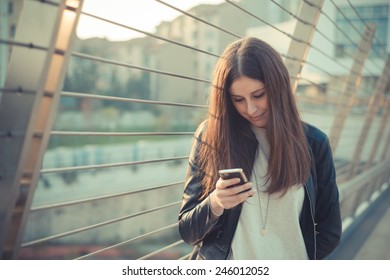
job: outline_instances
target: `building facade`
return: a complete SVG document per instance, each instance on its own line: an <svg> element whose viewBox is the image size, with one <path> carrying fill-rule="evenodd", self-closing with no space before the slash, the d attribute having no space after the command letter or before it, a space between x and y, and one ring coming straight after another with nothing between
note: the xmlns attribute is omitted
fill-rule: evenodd
<svg viewBox="0 0 390 280"><path fill-rule="evenodd" d="M384 63L389 52L389 39L390 29L389 14L390 0L361 0L351 1L353 6L349 5L349 1L324 1L321 13L318 20L307 58L302 70L300 85L297 90L297 95L311 98L325 102L335 104L344 89L346 80L351 71L352 63L362 37L366 24L373 23L376 31L365 65L357 92L357 96L361 98L369 98L375 87L376 81L383 71ZM276 48L282 55L287 53L291 38L282 33L276 32L271 26L248 28L247 35L263 38ZM279 29L288 34L293 34L297 20L292 19L275 25Z"/></svg>
<svg viewBox="0 0 390 280"><path fill-rule="evenodd" d="M17 23L22 5L24 0L2 0L0 3L0 39L4 41L0 43L0 88L4 83L6 75L6 71L9 58L12 47L4 42L7 41L12 41L15 35Z"/></svg>

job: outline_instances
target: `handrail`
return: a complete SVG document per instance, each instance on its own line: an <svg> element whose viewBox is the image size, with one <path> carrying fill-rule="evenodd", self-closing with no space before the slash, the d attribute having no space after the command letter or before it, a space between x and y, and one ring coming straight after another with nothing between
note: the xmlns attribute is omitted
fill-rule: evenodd
<svg viewBox="0 0 390 280"><path fill-rule="evenodd" d="M202 95L206 93L206 88L213 87L212 80L207 78L212 73L206 73L211 67L211 63L221 57L221 45L230 40L241 38L240 34L246 34L242 30L233 25L223 26L223 22L208 16L215 7L203 14L204 8L186 11L160 0L155 0L157 6L163 5L182 14L166 31L163 24L156 34L117 22L112 19L81 11L82 16L129 31L134 31L143 35L147 36L147 41L142 41L139 46L137 40L128 45L131 49L134 45L135 52L131 51L129 59L123 59L123 54L119 52L117 54L110 51L95 52L87 47L84 51L80 48L73 50L69 47L69 57L75 61L74 69L69 68L69 73L74 75L78 66L85 65L92 65L98 69L96 73L100 75L111 72L105 76L104 86L71 87L67 90L59 90L58 98L63 100L64 110L68 110L65 115L58 114L59 117L67 117L75 111L83 111L84 115L77 112L77 116L70 120L87 119L92 122L82 122L73 127L72 120L64 125L63 124L65 118L58 122L58 127L53 128L50 124L44 129L37 125L25 131L21 130L18 124L10 128L8 123L0 121L0 145L9 143L18 138L20 139L31 132L32 139L24 147L34 147L34 142L38 139L44 143L53 141L53 146L61 146L63 140L65 146L78 146L75 150L69 153L70 149L58 149L58 154L54 147L52 154L46 154L48 159L42 167L39 163L26 169L21 178L20 183L15 183L12 197L19 198L9 204L16 205L12 210L15 217L21 213L32 220L22 219L20 230L7 226L6 230L0 229L0 240L4 231L10 237L16 232L23 237L15 242L17 249L12 251L13 255L17 256L19 248L24 249L31 246L45 246L64 242L59 238L66 237L73 241L79 242L77 234L94 229L101 229L106 230L105 226L126 221L130 226L131 234L127 230L125 235L121 235L120 240L110 237L104 240L105 244L115 244L83 256L76 257L79 259L84 259L127 244L133 241L141 240L154 234L165 237L167 236L166 230L177 229L177 223L166 226L172 222L172 216L181 203L180 191L179 187L184 186L184 167L188 156L174 146L166 154L164 148L163 141L174 138L189 141L184 144L189 146L195 124L199 119L204 110L208 108ZM310 41L304 40L284 30L283 24L279 25L265 16L260 16L252 9L247 9L242 5L230 0L225 0L221 7L242 17L249 17L253 23L258 22L259 27L264 26L278 36L282 35L285 39L300 43L309 49L315 50L314 54L318 59L312 59L313 52L303 58L290 53L286 54L279 53L283 59L308 67L309 71L300 71L299 76L300 87L294 93L302 106L299 112L306 115L310 113L310 117L322 119L325 113L329 118L319 124L319 128L326 131L336 128L342 127L344 139L348 138L350 143L355 142L356 126L345 126L336 124L331 127L327 120L334 118L333 112L337 109L356 106L360 117L368 111L363 106L369 106L371 98L370 93L366 93L364 98L357 97L349 102L345 102L341 99L345 92L344 88L351 88L351 92L358 92L360 85L347 79L342 75L348 75L349 66L344 63L352 62L364 66L364 74L360 76L356 71L351 70L350 74L359 75L359 79L372 78L371 68L366 67L367 62L374 63L373 60L365 60L357 51L356 56L351 54L353 48L361 48L353 39L329 13L309 0L301 0L302 4L306 4L312 7L317 6L318 16L327 18L327 25L331 25L334 30L346 39L341 39L336 36L329 35L327 26L322 25L323 29L317 26L313 26L313 32L322 36L326 41L327 46L318 47ZM390 167L390 160L378 162L372 165L369 169L365 170L364 161L355 163L358 167L359 174L349 179L347 174L353 164L345 156L335 153L337 181L339 188L339 196L343 222L347 219L354 219L358 216L362 203L371 202L380 189L380 185L389 179ZM52 232L46 229L37 233L34 228L29 232L24 229L30 229L27 225L34 224L34 218L38 217L55 215L59 217L67 211L75 212L84 207L97 207L105 207L111 203L121 203L124 201L117 216L102 219L97 222L88 217L81 225ZM95 180L100 183L106 180L110 181L115 171L126 179L129 174L123 172L131 172L131 176L141 176L127 186L124 192L124 183L119 180L114 183L120 186L119 190L114 186L102 195L95 192L87 196L83 195L74 200L65 198L60 202L45 200L39 197L40 205L31 204L36 187L41 187L38 182L41 178L44 186L50 191L58 187L74 187L73 183L78 180L75 191L84 191ZM38 83L42 80L36 78L35 82L27 83L17 75L13 77L7 79L9 83L0 86L0 97L10 98L15 97L26 97L25 100L32 100L39 95L33 85ZM6 38L0 38L1 47L13 49L14 53L20 50L27 52L35 52L44 55L54 46L48 46L31 38L31 42L22 38ZM183 253L182 246L186 245L183 240L176 240L180 237L174 235L169 231L170 236L162 242L156 245L158 249L136 258L141 260L155 257L171 250L177 252ZM146 170L152 165L164 165L163 171L168 170L178 170L182 178L170 177L162 182L157 179L143 187L146 175L137 175ZM190 53L194 55L194 59L189 57L180 64L192 67L197 71L182 71L180 67L168 65L175 60L159 60L161 56L167 57L165 51L171 45L176 46L185 53ZM147 229L149 225L143 224L134 231L133 224L138 223L131 219L151 213L163 219L164 225L153 231ZM156 123L150 124L146 121L139 127L133 120L133 112L125 111L129 108L134 109L150 110L150 115ZM116 138L113 143L129 141L124 146L126 150L116 150L95 148L91 143L109 140ZM302 14L298 16L274 0L270 0L271 4L280 9L282 14L286 13L295 19L294 23L307 25L308 28L312 25ZM106 109L109 105L111 109L107 113L113 121L113 125L107 122L98 123L106 114L99 112L96 119L90 118L86 114L93 111L95 103L99 108ZM341 51L346 59L334 59L334 54L328 51L328 45L335 48L345 43L351 49ZM195 31L192 37L187 34L181 36L176 29L170 35L171 29L178 27L183 29L188 22L194 23L193 27ZM114 87L110 88L110 75L115 76L114 74L117 69L121 70L120 76L120 91ZM155 200L150 204L142 201L136 206L130 205L140 197L149 197L149 195L156 196L161 205L156 206ZM175 96L176 86L179 82L189 86L188 96ZM18 121L24 119L29 120L28 111L38 104L45 104L37 99L31 106L20 106L27 109L20 113ZM359 35L363 35L354 25L354 24L332 0L334 12L338 12L344 17L345 21L351 25ZM36 152L33 148L29 154L19 157L23 159L34 154L33 159L42 158L45 152L45 147ZM142 150L138 145L132 145L142 137L148 140L153 137L153 145L142 145ZM142 77L139 81L151 87L147 90L143 88L135 90L132 83L136 80ZM199 36L215 36L216 40L213 45L204 43ZM42 1L34 0L34 2L39 2L43 5L48 4L52 6L50 10L58 9L59 4L49 0ZM53 100L56 96L50 91L45 90L42 94L43 100L49 99ZM184 117L190 116L192 123L178 119L183 115L175 114L176 109L181 112L185 110ZM135 53L138 57L138 48L142 49L139 53L150 56L143 61L132 57ZM364 19L353 6L349 0L346 3L352 8L362 23L366 24ZM9 151L0 152L0 156L6 153L15 151L21 147L13 143ZM357 124L356 111L348 116L349 120ZM128 145L131 149L130 156L124 156L118 159L117 154L128 152ZM34 114L31 118L32 121L45 110L34 110ZM8 203L5 198L12 196L0 195L0 202L4 205ZM165 79L175 81L171 87L165 88ZM321 62L325 60L329 61L332 66L336 66L336 71ZM160 193L168 193L167 201L162 202ZM383 159L388 157L388 145L383 150ZM11 165L5 160L0 158L0 166ZM383 139L381 145L390 137L390 133L379 138ZM166 120L165 111L173 115L172 119ZM381 117L386 110L385 104L381 108L382 113L376 116ZM345 153L355 148L348 143ZM54 54L60 54L65 51L54 48ZM12 113L6 114L0 114L10 119L14 117ZM59 111L57 106L53 106L53 116ZM12 170L16 173L18 164L12 164ZM381 43L377 39L375 48L382 47ZM0 188L3 181L4 174L0 174ZM119 119L122 113L127 114L123 121ZM16 182L19 178L17 173L11 181ZM129 79L129 84L124 87L125 78ZM174 51L173 58L181 59ZM154 143L163 144L155 149ZM68 83L73 80L74 76L69 76ZM28 26L24 26L24 32L29 31ZM169 131L170 124L176 131ZM18 69L25 69L25 65L20 65ZM304 27L295 29L304 32ZM64 219L68 218L69 213L65 213ZM113 153L106 157L106 151ZM78 160L85 155L85 161ZM34 174L37 181L31 181ZM141 128L145 128L145 131L137 131ZM110 211L113 209L107 208L103 211ZM323 105L324 110L317 110ZM99 150L95 153L86 151ZM381 67L375 64L380 72ZM144 82L144 76L147 79L152 79ZM295 74L289 77L295 79ZM50 120L55 118L41 118ZM112 50L117 50L115 45ZM188 91L186 86L183 91ZM3 211L0 216L5 216ZM185 255L180 260L189 256ZM65 100L71 102L65 104ZM29 181L30 187L26 187ZM125 45L126 51L129 47ZM110 71L105 72L109 67ZM50 226L54 227L54 222ZM0 254L2 249L0 245ZM29 20L33 19L32 15ZM387 120L383 119L383 123ZM385 132L389 129L385 128Z"/></svg>
<svg viewBox="0 0 390 280"><path fill-rule="evenodd" d="M373 180L378 178L378 176L385 174L389 174L390 168L390 160L387 160L376 165L347 181L343 183L339 186L339 191L340 201L343 201L354 193L358 193L361 189L365 187L366 184Z"/></svg>

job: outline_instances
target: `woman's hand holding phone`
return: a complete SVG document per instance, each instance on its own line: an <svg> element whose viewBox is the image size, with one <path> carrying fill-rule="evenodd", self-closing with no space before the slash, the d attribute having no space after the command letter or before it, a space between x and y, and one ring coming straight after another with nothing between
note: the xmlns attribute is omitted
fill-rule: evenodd
<svg viewBox="0 0 390 280"><path fill-rule="evenodd" d="M227 170L220 170L220 177L216 184L216 188L210 195L210 199L212 210L218 216L223 213L223 209L229 209L243 202L249 197L253 196L257 191L252 187L252 183L247 181L246 176L243 174L241 169L231 169Z"/></svg>

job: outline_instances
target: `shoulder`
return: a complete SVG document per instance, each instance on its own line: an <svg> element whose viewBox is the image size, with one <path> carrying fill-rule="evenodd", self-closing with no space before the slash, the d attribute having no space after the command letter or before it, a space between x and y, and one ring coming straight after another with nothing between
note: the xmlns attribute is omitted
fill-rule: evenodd
<svg viewBox="0 0 390 280"><path fill-rule="evenodd" d="M205 120L201 122L198 126L194 134L195 136L195 138L201 138L204 133L205 129L206 131L207 125L207 120Z"/></svg>
<svg viewBox="0 0 390 280"><path fill-rule="evenodd" d="M306 138L310 149L314 155L318 155L324 153L330 152L331 151L329 139L328 137L323 131L316 127L310 124L304 122L303 124Z"/></svg>
<svg viewBox="0 0 390 280"><path fill-rule="evenodd" d="M328 141L328 137L323 131L316 127L308 123L304 122L303 123L303 124L305 135L310 145L311 144L320 144L324 142L324 141Z"/></svg>

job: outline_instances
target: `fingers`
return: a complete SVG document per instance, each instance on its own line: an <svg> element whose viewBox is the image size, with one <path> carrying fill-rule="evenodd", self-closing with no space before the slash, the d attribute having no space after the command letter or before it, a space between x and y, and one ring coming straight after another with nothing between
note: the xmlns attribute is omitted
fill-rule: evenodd
<svg viewBox="0 0 390 280"><path fill-rule="evenodd" d="M220 178L217 182L216 184L216 188L219 189L224 189L237 184L240 183L240 179L239 178L235 178L224 180Z"/></svg>
<svg viewBox="0 0 390 280"><path fill-rule="evenodd" d="M246 184L236 185L241 181L237 178L232 178L234 179L222 180L224 179L219 179L216 184L216 189L221 190L223 190L225 195L236 195L236 194L250 190L252 187L252 183L250 182L244 183Z"/></svg>
<svg viewBox="0 0 390 280"><path fill-rule="evenodd" d="M231 208L245 201L248 197L252 196L257 192L252 186L251 181L241 185L234 185L241 181L237 178L232 179L225 180L219 179L217 182L215 191L214 198L219 206L225 209Z"/></svg>

